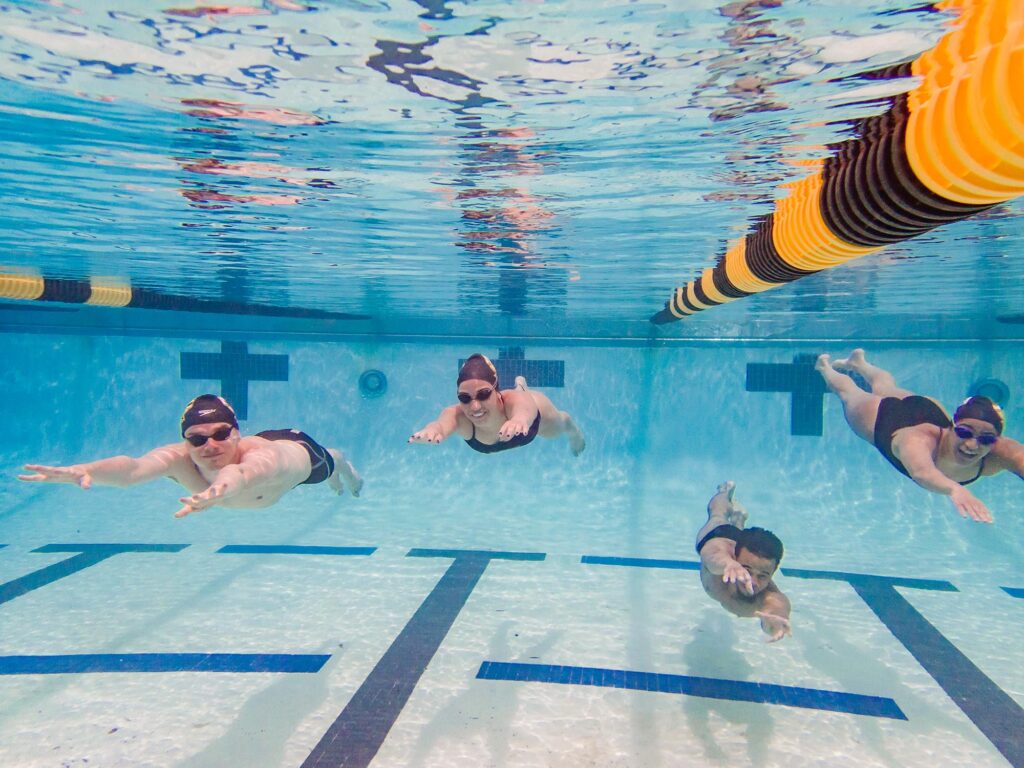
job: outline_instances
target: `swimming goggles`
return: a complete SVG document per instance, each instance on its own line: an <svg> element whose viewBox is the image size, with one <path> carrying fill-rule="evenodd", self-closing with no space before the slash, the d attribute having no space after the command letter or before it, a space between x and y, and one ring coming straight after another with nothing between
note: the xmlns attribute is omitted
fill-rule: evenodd
<svg viewBox="0 0 1024 768"><path fill-rule="evenodd" d="M957 437L964 440L975 438L979 445L990 446L996 443L999 439L997 435L985 433L976 435L970 428L962 425L954 425L953 429Z"/></svg>
<svg viewBox="0 0 1024 768"><path fill-rule="evenodd" d="M481 402L488 400L493 392L493 388L484 388L477 391L475 395L471 395L467 392L459 392L457 395L459 402L464 404L468 404L474 400Z"/></svg>
<svg viewBox="0 0 1024 768"><path fill-rule="evenodd" d="M220 442L226 440L230 435L232 431L233 427L224 427L215 431L209 435L204 435L196 434L185 437L185 440L195 447L201 447L210 439Z"/></svg>

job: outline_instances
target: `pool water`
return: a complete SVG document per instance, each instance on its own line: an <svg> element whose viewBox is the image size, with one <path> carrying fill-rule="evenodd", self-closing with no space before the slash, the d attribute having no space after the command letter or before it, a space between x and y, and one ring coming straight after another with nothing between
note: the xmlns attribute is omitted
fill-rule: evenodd
<svg viewBox="0 0 1024 768"><path fill-rule="evenodd" d="M348 454L367 480L360 498L336 497L323 486L300 487L267 510L212 510L175 520L179 490L167 480L123 489L18 484L12 469L28 461L67 463L174 442L179 411L195 392L217 389L217 380L181 379L182 354L222 355L219 342L197 339L8 333L2 337L4 358L15 373L5 406L3 514L0 518L3 612L1 749L3 765L416 765L676 765L682 754L712 765L1003 765L1019 756L1020 732L1011 729L1024 689L1013 641L1020 619L1021 508L1016 477L998 476L977 487L997 519L988 526L959 519L949 502L915 487L847 429L834 396L821 394L806 357L822 351L844 354L849 344L691 344L665 347L557 345L491 348L452 344L253 341L247 353L287 357L288 381L248 381L244 433L295 425ZM563 371L562 387L539 387L581 424L588 448L574 459L564 439L536 441L526 449L482 457L453 439L440 446L407 445L406 438L450 402L457 360L478 349L500 360L522 359ZM787 547L779 585L793 602L793 637L768 646L754 622L734 618L704 596L694 565L693 540L717 483L732 478L753 523L776 531ZM871 348L869 358L895 372L901 385L955 404L975 377L1011 378L1019 354L1011 345ZM754 392L758 365L795 366L798 392ZM370 368L387 376L385 395L363 398L356 382ZM1021 411L1011 399L1006 411L1011 430Z"/></svg>
<svg viewBox="0 0 1024 768"><path fill-rule="evenodd" d="M29 0L0 4L0 634L0 768L160 767L657 766L1024 767L1024 676L1017 641L1024 612L1024 509L1019 478L1007 472L971 487L996 515L992 526L960 519L948 499L921 490L851 432L812 363L861 347L906 388L939 399L950 411L982 382L998 382L1010 436L1020 437L1024 259L1019 96L1010 84L1024 34L1010 2L701 0L685 3L258 0L239 5ZM243 433L295 427L349 456L366 481L358 498L303 484L266 510L212 509L176 520L182 490L170 482L88 489L18 482L24 463L67 465L178 442L181 409L201 392L223 394L237 408ZM485 457L453 439L437 447L406 442L453 400L459 361L475 351L492 357L506 386L520 373L581 425L587 449L574 458L564 437ZM792 602L793 636L769 645L755 622L728 614L701 589L694 543L712 493L730 479L751 520L779 534L787 551L776 581ZM924 146L965 172L937 190L916 170L886 174ZM871 219L844 240L826 224L847 205ZM871 245L892 228L902 235L877 252L802 276ZM882 192L905 184L913 204L893 215ZM818 179L818 207L781 209ZM936 211L945 224L901 240ZM706 280L724 253L727 284ZM980 125L1007 128L965 140Z"/></svg>

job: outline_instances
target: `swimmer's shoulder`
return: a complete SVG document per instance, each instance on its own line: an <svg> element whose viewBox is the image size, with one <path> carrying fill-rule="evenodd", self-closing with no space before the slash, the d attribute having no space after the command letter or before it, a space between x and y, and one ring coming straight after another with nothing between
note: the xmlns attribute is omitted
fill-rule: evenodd
<svg viewBox="0 0 1024 768"><path fill-rule="evenodd" d="M999 441L994 445L984 461L982 476L989 476L997 474L1005 470L1010 472L1024 479L1024 445L1011 438L1001 437Z"/></svg>
<svg viewBox="0 0 1024 768"><path fill-rule="evenodd" d="M943 428L930 423L922 423L897 429L892 435L891 448L894 454L899 459L901 450L918 447L934 450L938 445L941 439Z"/></svg>

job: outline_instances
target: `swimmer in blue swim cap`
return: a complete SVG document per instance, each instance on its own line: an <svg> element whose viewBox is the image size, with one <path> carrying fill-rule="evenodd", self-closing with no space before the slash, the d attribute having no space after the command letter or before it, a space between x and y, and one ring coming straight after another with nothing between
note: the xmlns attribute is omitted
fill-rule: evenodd
<svg viewBox="0 0 1024 768"><path fill-rule="evenodd" d="M438 444L457 432L473 450L483 453L493 453L528 445L535 437L554 438L566 435L573 454L578 456L585 448L584 436L569 414L558 410L544 394L528 389L524 376L516 377L515 388L501 390L494 364L483 354L472 354L462 365L457 380L457 404L444 409L437 419L410 436L408 443Z"/></svg>
<svg viewBox="0 0 1024 768"><path fill-rule="evenodd" d="M1002 435L1006 419L998 405L986 397L976 396L963 400L951 419L935 399L915 394L898 386L891 373L867 362L862 349L854 349L847 359L831 361L828 355L819 356L816 366L830 389L840 397L847 422L857 435L874 446L895 469L929 491L949 496L959 515L981 522L992 522L991 511L965 486L982 477L1009 471L1024 478L1024 445ZM858 373L872 389L866 393L841 369Z"/></svg>
<svg viewBox="0 0 1024 768"><path fill-rule="evenodd" d="M696 549L701 561L700 578L705 592L735 616L758 618L768 642L775 642L791 634L790 616L791 608L789 600L775 584L773 579L783 556L783 543L772 532L756 527L746 528L747 512L734 500L735 482L728 481L719 485L716 493L707 504L708 519L696 535Z"/></svg>
<svg viewBox="0 0 1024 768"><path fill-rule="evenodd" d="M28 482L52 482L73 483L86 490L94 483L120 486L135 485L166 476L185 488L192 494L179 499L182 506L174 516L181 517L216 505L245 509L269 507L297 485L326 482L339 495L347 488L356 497L362 486L362 479L340 450L322 446L305 433L295 429L271 430L244 437L239 434L237 418L229 403L219 396L207 394L193 399L184 410L180 422L181 442L159 447L138 458L120 456L64 467L29 464L24 465L32 474L19 475L19 479Z"/></svg>

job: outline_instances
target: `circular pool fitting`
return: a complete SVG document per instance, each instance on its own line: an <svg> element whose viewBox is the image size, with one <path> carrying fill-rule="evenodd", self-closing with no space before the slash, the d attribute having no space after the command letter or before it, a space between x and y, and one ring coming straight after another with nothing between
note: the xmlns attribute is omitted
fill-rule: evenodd
<svg viewBox="0 0 1024 768"><path fill-rule="evenodd" d="M365 371L360 375L358 384L360 393L364 398L375 398L381 396L387 392L387 378L383 372L375 369L370 369Z"/></svg>
<svg viewBox="0 0 1024 768"><path fill-rule="evenodd" d="M1000 406L1004 406L1008 400L1010 395L1008 386L1003 381L993 378L985 378L974 382L970 387L968 393L969 397L981 396L986 397L995 403Z"/></svg>

